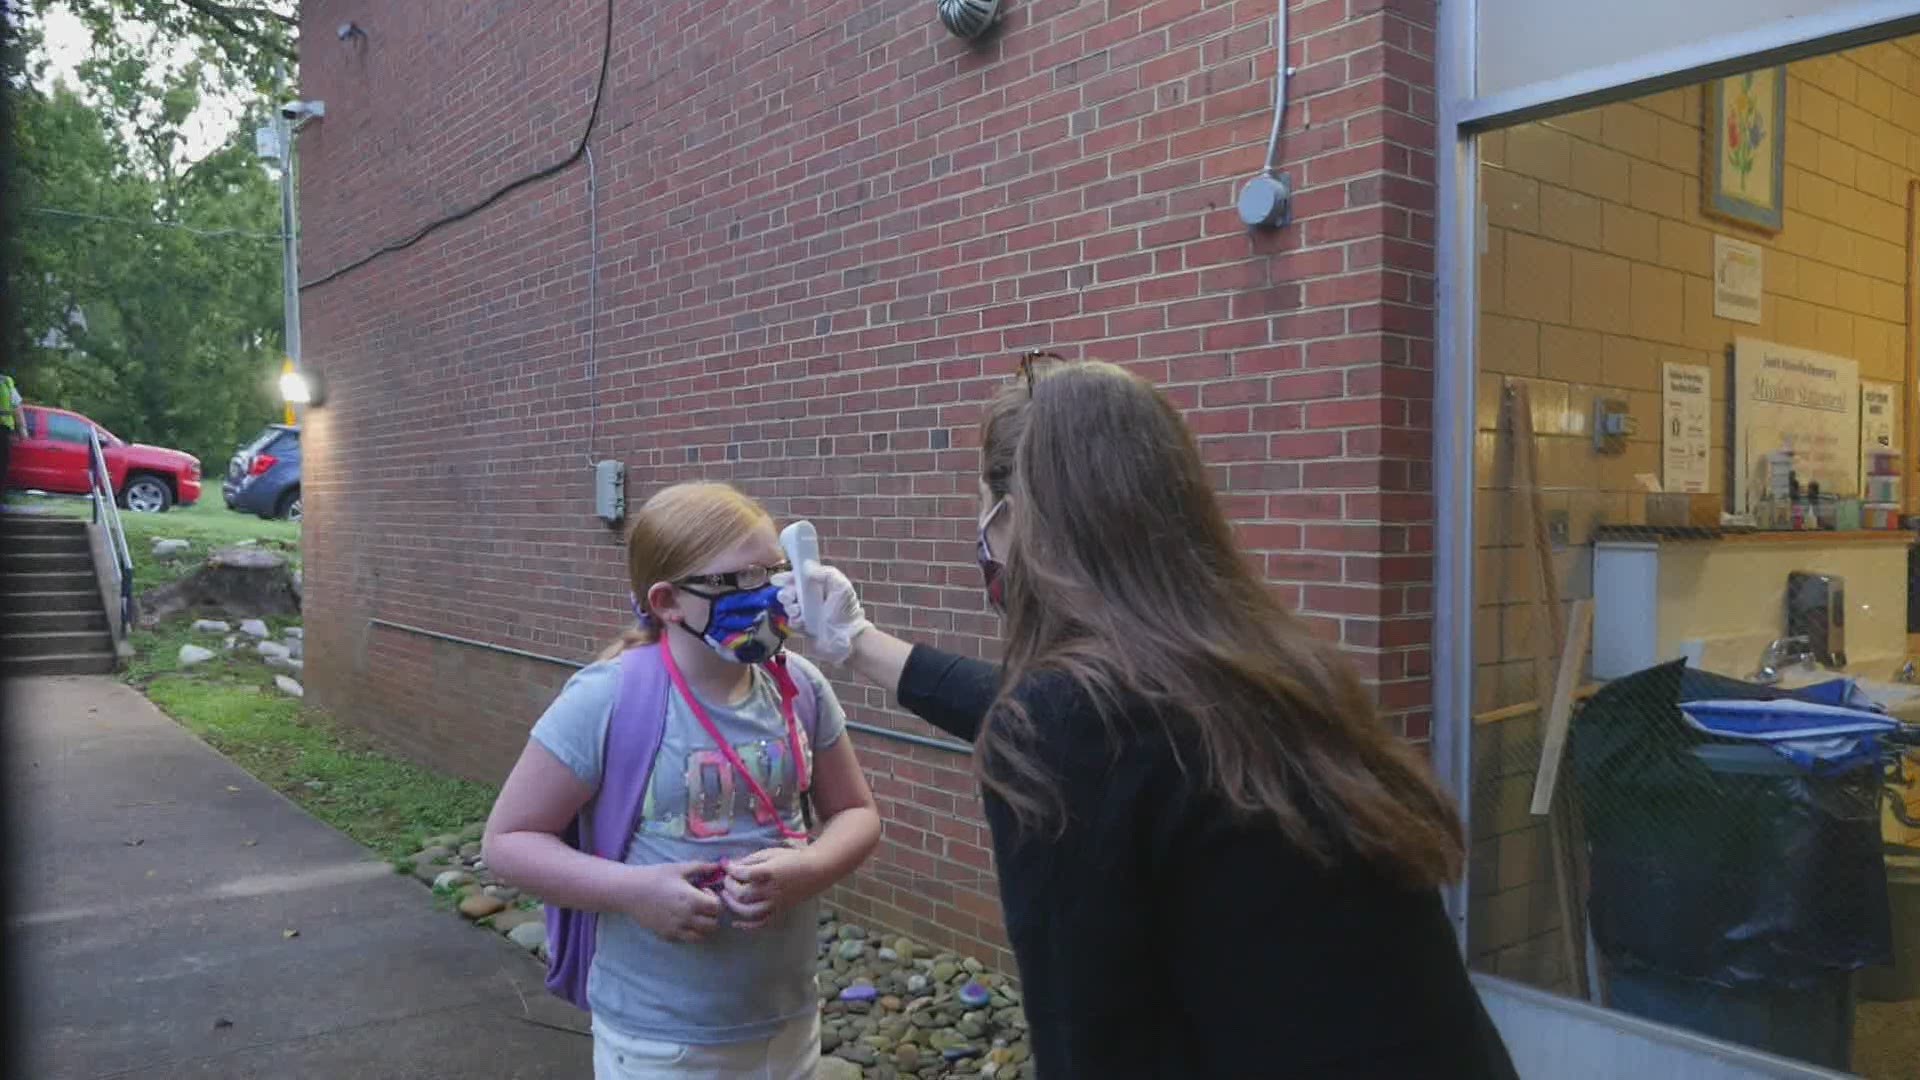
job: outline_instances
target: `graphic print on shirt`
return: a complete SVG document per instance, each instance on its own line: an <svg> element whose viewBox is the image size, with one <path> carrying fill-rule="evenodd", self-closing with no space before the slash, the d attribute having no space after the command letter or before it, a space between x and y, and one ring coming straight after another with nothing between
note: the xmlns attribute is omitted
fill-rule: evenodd
<svg viewBox="0 0 1920 1080"><path fill-rule="evenodd" d="M682 753L679 768L669 768L669 755L676 753L677 747L663 746L643 804L642 829L648 835L699 840L717 839L741 830L772 828L775 824L772 816L716 746L696 746ZM773 801L790 825L797 825L799 818L798 779L793 765L793 753L784 739L765 738L733 745L734 752ZM806 735L802 732L802 752L807 752Z"/></svg>

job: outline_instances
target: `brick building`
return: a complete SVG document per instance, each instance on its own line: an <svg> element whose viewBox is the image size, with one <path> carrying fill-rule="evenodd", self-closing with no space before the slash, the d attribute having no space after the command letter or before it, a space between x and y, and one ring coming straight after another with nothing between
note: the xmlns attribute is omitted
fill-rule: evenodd
<svg viewBox="0 0 1920 1080"><path fill-rule="evenodd" d="M375 5L342 1L306 4L303 95L327 101L328 119L302 133L303 305L309 364L325 377L329 405L306 416L312 698L417 756L497 780L567 669L521 653L586 660L628 620L620 536L593 517L590 459L629 462L631 499L692 477L736 482L783 519L811 517L881 624L971 655L993 647L971 548L979 405L1030 346L1122 363L1162 385L1188 412L1246 544L1290 602L1350 648L1406 734L1429 729L1433 34L1428 3L1341 0L1295 5L1292 98L1281 155L1298 189L1293 227L1251 235L1232 209L1239 185L1262 165L1274 109L1275 13L1271 3L1020 3L989 43L971 46L944 31L930 4L615 4L605 87L594 110L605 2ZM888 822L876 869L841 900L858 912L966 948L1005 948L968 757L862 731L855 738ZM343 271L378 248L572 154L591 119L590 154L405 248ZM866 686L842 684L853 720L926 735ZM332 29L351 19L367 38L336 44Z"/></svg>
<svg viewBox="0 0 1920 1080"><path fill-rule="evenodd" d="M1556 663L1550 634L1581 600L1617 605L1595 570L1602 545L1651 521L1644 480L1674 461L1667 372L1698 371L1702 492L1734 512L1751 409L1740 393L1741 348L1789 350L1881 391L1906 432L1920 431L1920 38L1920 3L1903 0L1473 0L1285 0L1290 91L1277 161L1295 188L1289 225L1249 231L1233 202L1265 160L1281 51L1274 0L1017 0L996 32L972 45L945 31L930 0L792 5L578 1L310 0L303 7L303 96L327 101L327 117L300 136L306 357L328 394L305 418L311 698L410 754L479 778L499 779L559 683L628 621L620 534L594 518L592 462L626 461L630 500L690 478L733 481L783 519L811 518L881 625L953 650L991 656L996 627L982 600L972 549L979 407L1031 347L1124 364L1164 388L1187 412L1248 555L1315 629L1345 646L1399 732L1424 742L1471 818L1471 867L1450 908L1477 969L1586 997L1584 906L1531 803ZM858 683L840 684L886 825L879 855L835 900L863 917L1008 963L970 758ZM1785 541L1766 535L1693 549L1717 585L1659 609L1687 625L1660 634L1705 643L1698 662L1744 678L1781 617ZM1852 652L1882 678L1910 648L1895 565L1912 536L1849 537ZM1741 143L1775 155L1735 206L1721 184L1729 84ZM1599 675L1590 655L1569 650L1568 677ZM1730 279L1726 251L1745 252L1750 279ZM1597 415L1635 421L1596 440Z"/></svg>

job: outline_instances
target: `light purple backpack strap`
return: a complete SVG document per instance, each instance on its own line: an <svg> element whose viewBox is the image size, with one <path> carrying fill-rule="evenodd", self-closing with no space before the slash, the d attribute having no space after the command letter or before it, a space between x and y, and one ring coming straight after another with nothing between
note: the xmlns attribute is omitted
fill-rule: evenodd
<svg viewBox="0 0 1920 1080"><path fill-rule="evenodd" d="M569 846L610 860L621 861L640 820L652 767L664 737L668 680L657 645L630 649L621 655L619 686L613 703L602 759L601 787L561 837ZM547 905L548 990L580 1008L587 1009L587 983L595 948L597 913Z"/></svg>

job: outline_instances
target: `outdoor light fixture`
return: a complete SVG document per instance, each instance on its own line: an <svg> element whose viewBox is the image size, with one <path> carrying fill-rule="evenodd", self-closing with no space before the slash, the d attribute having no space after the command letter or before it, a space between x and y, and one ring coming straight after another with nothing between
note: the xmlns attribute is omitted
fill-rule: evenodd
<svg viewBox="0 0 1920 1080"><path fill-rule="evenodd" d="M280 117L290 122L301 122L312 119L323 119L326 114L325 102L317 100L297 100L286 102L279 107Z"/></svg>
<svg viewBox="0 0 1920 1080"><path fill-rule="evenodd" d="M949 31L956 36L969 41L979 38L999 21L1001 4L1000 0L936 0L940 18Z"/></svg>
<svg viewBox="0 0 1920 1080"><path fill-rule="evenodd" d="M316 406L324 404L324 389L318 376L313 371L284 370L279 379L280 392L286 405Z"/></svg>

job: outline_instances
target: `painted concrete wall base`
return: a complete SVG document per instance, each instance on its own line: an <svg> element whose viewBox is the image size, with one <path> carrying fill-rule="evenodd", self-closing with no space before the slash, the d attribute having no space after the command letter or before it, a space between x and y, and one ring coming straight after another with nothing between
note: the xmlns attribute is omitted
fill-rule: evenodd
<svg viewBox="0 0 1920 1080"><path fill-rule="evenodd" d="M1526 1080L1611 1080L1622 1076L1686 1077L1690 1080L1752 1080L1758 1078L1813 1080L1844 1075L1720 1042L1495 977L1476 974L1474 979L1487 1009L1506 1042L1520 1076Z"/></svg>

